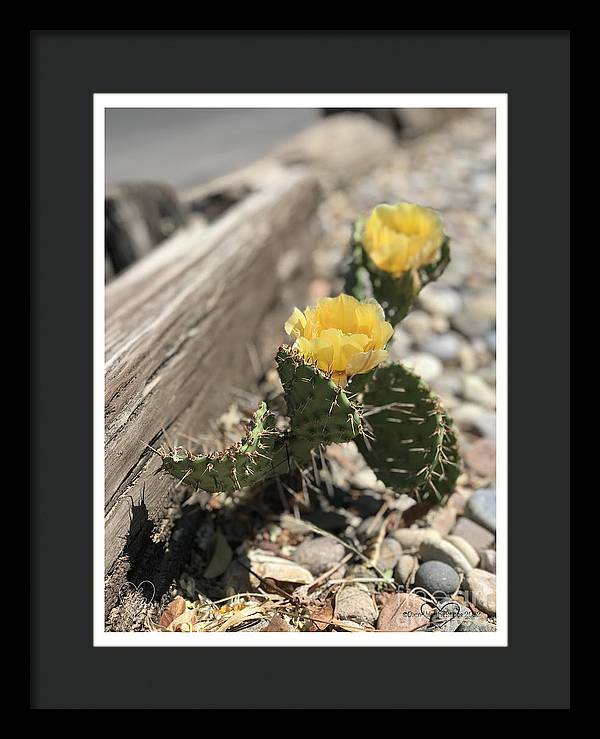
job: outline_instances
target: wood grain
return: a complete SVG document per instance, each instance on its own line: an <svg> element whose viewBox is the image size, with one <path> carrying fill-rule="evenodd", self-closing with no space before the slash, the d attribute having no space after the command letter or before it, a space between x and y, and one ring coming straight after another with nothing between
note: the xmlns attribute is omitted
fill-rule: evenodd
<svg viewBox="0 0 600 739"><path fill-rule="evenodd" d="M105 570L109 573L126 547L131 553L136 537L147 534L147 522L159 521L168 504L171 481L155 474L161 462L146 445L156 447L170 439L184 441L180 434L199 436L232 400L232 387L244 387L256 381L256 370L249 358L249 350L268 363L283 335L281 325L296 300L302 301L311 269L310 253L320 234L316 213L321 191L315 178L307 174L281 170L278 175L252 187L250 193L210 225L192 221L160 248L116 278L106 289L105 398ZM132 505L139 506L142 493L147 515L139 524L131 514Z"/></svg>

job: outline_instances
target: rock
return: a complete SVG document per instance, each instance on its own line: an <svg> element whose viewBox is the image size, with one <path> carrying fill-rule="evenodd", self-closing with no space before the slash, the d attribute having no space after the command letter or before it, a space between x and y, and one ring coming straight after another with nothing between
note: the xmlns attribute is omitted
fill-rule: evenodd
<svg viewBox="0 0 600 739"><path fill-rule="evenodd" d="M376 516L370 516L362 521L356 530L356 535L359 540L365 542L370 540L376 537L381 528L385 524L385 520L381 517L377 518Z"/></svg>
<svg viewBox="0 0 600 739"><path fill-rule="evenodd" d="M296 563L270 554L262 550L256 549L249 551L247 555L251 565L251 569L258 575L264 579L268 578L272 578L278 581L302 584L311 584L314 578L312 574L307 568L303 567ZM256 577L250 574L250 582L254 588L260 584Z"/></svg>
<svg viewBox="0 0 600 739"><path fill-rule="evenodd" d="M496 551L492 549L486 549L481 552L481 556L479 565L480 569L481 569L494 574L496 573Z"/></svg>
<svg viewBox="0 0 600 739"><path fill-rule="evenodd" d="M450 362L457 359L461 345L461 336L455 332L448 332L441 334L432 334L420 345L423 351L436 357L443 362Z"/></svg>
<svg viewBox="0 0 600 739"><path fill-rule="evenodd" d="M387 536L381 543L379 555L376 565L379 570L383 572L394 569L402 553L402 547L396 539Z"/></svg>
<svg viewBox="0 0 600 739"><path fill-rule="evenodd" d="M418 343L422 343L432 331L432 319L426 312L419 310L413 310L403 319L402 326Z"/></svg>
<svg viewBox="0 0 600 739"><path fill-rule="evenodd" d="M442 536L448 534L456 522L457 512L455 508L451 506L444 506L444 507L436 511L430 521L432 528L439 532Z"/></svg>
<svg viewBox="0 0 600 739"><path fill-rule="evenodd" d="M394 334L389 345L389 350L391 358L395 360L402 360L410 352L413 341L412 337L401 327L397 326L394 331Z"/></svg>
<svg viewBox="0 0 600 739"><path fill-rule="evenodd" d="M496 495L495 488L491 487L477 490L470 498L465 509L465 514L473 520L491 531L495 532L496 526Z"/></svg>
<svg viewBox="0 0 600 739"><path fill-rule="evenodd" d="M495 353L496 349L496 330L494 329L487 333L485 339L486 339L486 343L488 347L491 351Z"/></svg>
<svg viewBox="0 0 600 739"><path fill-rule="evenodd" d="M247 632L260 632L265 631L269 624L269 620L264 618L260 618L256 623L248 622L250 625L240 628L236 629L236 633Z"/></svg>
<svg viewBox="0 0 600 739"><path fill-rule="evenodd" d="M423 289L419 296L419 304L428 312L434 314L440 314L446 316L452 316L460 312L462 305L462 299L459 293L454 289L442 286L430 284Z"/></svg>
<svg viewBox="0 0 600 739"><path fill-rule="evenodd" d="M441 632L452 632L457 631L460 625L466 620L472 618L472 611L460 602L450 599L441 602L437 609L433 609L430 618L431 630Z"/></svg>
<svg viewBox="0 0 600 739"><path fill-rule="evenodd" d="M354 473L350 479L350 486L358 490L369 490L373 491L380 490L385 490L385 486L378 479L373 471L368 467L366 467Z"/></svg>
<svg viewBox="0 0 600 739"><path fill-rule="evenodd" d="M419 557L425 562L432 560L443 562L451 567L461 573L465 573L469 571L473 568L464 555L451 543L440 538L426 538L421 544L419 548Z"/></svg>
<svg viewBox="0 0 600 739"><path fill-rule="evenodd" d="M496 413L491 411L483 411L482 413L476 416L473 420L473 426L482 436L495 440L496 436Z"/></svg>
<svg viewBox="0 0 600 739"><path fill-rule="evenodd" d="M466 342L461 345L459 352L459 361L461 369L465 373L472 373L477 369L479 365L476 352L472 345Z"/></svg>
<svg viewBox="0 0 600 739"><path fill-rule="evenodd" d="M345 548L341 543L332 538L323 536L302 542L296 549L293 556L295 562L305 567L315 576L318 576L330 569L344 557L345 553Z"/></svg>
<svg viewBox="0 0 600 739"><path fill-rule="evenodd" d="M424 380L429 383L440 375L444 369L439 359L431 354L423 353L413 353L404 358L403 364L411 369Z"/></svg>
<svg viewBox="0 0 600 739"><path fill-rule="evenodd" d="M455 406L452 411L452 416L456 424L461 428L470 431L474 431L484 437L495 439L496 433L496 416L495 412L487 410L474 403L466 402ZM442 390L438 390L436 384L434 384L434 390L438 393L443 394Z"/></svg>
<svg viewBox="0 0 600 739"><path fill-rule="evenodd" d="M491 388L495 388L496 382L496 361L491 361L482 364L485 364L478 369L477 373Z"/></svg>
<svg viewBox="0 0 600 739"><path fill-rule="evenodd" d="M417 550L425 538L436 537L441 538L441 536L438 532L431 528L422 528L418 529L406 528L401 528L392 533L391 536L401 544L403 550Z"/></svg>
<svg viewBox="0 0 600 739"><path fill-rule="evenodd" d="M399 513L403 513L416 504L416 501L407 494L403 493L390 500L388 498L388 503L390 511L398 511Z"/></svg>
<svg viewBox="0 0 600 739"><path fill-rule="evenodd" d="M419 630L424 630L429 623L428 605L425 600L415 595L402 593L398 593L387 596L377 622L377 630L389 632L413 632Z"/></svg>
<svg viewBox="0 0 600 739"><path fill-rule="evenodd" d="M418 569L415 576L415 587L422 587L437 598L442 594L447 595L451 595L458 589L460 582L460 576L451 566L441 561L430 560L423 563Z"/></svg>
<svg viewBox="0 0 600 739"><path fill-rule="evenodd" d="M396 582L408 588L411 586L414 580L414 576L418 567L418 560L414 555L408 554L402 554L399 559L395 569L394 575Z"/></svg>
<svg viewBox="0 0 600 739"><path fill-rule="evenodd" d="M481 618L465 618L456 630L457 632L491 632L496 631L495 625Z"/></svg>
<svg viewBox="0 0 600 739"><path fill-rule="evenodd" d="M449 535L444 538L455 546L465 557L472 567L477 567L480 562L480 556L473 546L463 538L457 535Z"/></svg>
<svg viewBox="0 0 600 739"><path fill-rule="evenodd" d="M437 393L444 396L456 396L462 394L463 385L462 372L450 369L444 371L444 373L434 380L431 384L432 389Z"/></svg>
<svg viewBox="0 0 600 739"><path fill-rule="evenodd" d="M459 536L468 542L475 550L479 552L490 547L494 543L495 537L490 531L476 523L470 519L465 517L460 517L452 530L451 534Z"/></svg>
<svg viewBox="0 0 600 739"><path fill-rule="evenodd" d="M432 315L432 328L435 333L440 334L444 334L450 330L450 324L448 318L439 314L435 314L437 315Z"/></svg>
<svg viewBox="0 0 600 739"><path fill-rule="evenodd" d="M488 478L495 476L496 462L496 445L494 439L482 438L477 440L463 451L463 455L466 465L477 475Z"/></svg>
<svg viewBox="0 0 600 739"><path fill-rule="evenodd" d="M487 382L486 376L490 374L486 369L493 360L493 356L488 347L484 339L479 337L473 339L471 343L476 355L478 366L477 374ZM494 371L494 379L495 377L495 369Z"/></svg>
<svg viewBox="0 0 600 739"><path fill-rule="evenodd" d="M283 513L279 519L279 524L281 528L288 531L293 534L307 534L314 533L311 524L288 513Z"/></svg>
<svg viewBox="0 0 600 739"><path fill-rule="evenodd" d="M373 601L371 594L363 588L348 586L340 590L336 596L335 609L336 618L345 621L351 621L356 623L373 625L376 621L378 617L378 612Z"/></svg>
<svg viewBox="0 0 600 739"><path fill-rule="evenodd" d="M465 506L473 491L468 488L462 487L458 487L448 500L447 505L455 509L460 516L464 511Z"/></svg>
<svg viewBox="0 0 600 739"><path fill-rule="evenodd" d="M489 615L495 615L496 611L496 576L493 574L480 569L473 569L465 575L464 587L465 595L478 609Z"/></svg>
<svg viewBox="0 0 600 739"><path fill-rule="evenodd" d="M466 374L463 379L463 395L467 401L472 402L489 409L494 410L496 406L496 395L495 390L488 385L483 378L476 374Z"/></svg>
<svg viewBox="0 0 600 739"><path fill-rule="evenodd" d="M453 411L452 417L457 425L466 430L471 430L475 423L475 420L486 410L474 403L464 402L466 403L460 403ZM461 382L461 388L458 392L462 392L462 379ZM438 384L434 383L433 387L436 388Z"/></svg>
<svg viewBox="0 0 600 739"><path fill-rule="evenodd" d="M451 318L454 324L458 330L470 337L479 336L484 336L494 327L496 314L495 295L495 291L492 289L478 294L469 295L464 301L462 310Z"/></svg>

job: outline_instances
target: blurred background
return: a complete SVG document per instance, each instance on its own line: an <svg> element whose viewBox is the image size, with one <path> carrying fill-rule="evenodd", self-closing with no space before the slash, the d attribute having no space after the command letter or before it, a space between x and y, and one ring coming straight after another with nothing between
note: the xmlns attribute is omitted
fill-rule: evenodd
<svg viewBox="0 0 600 739"><path fill-rule="evenodd" d="M191 187L232 171L263 156L276 144L318 119L321 111L313 109L112 109L106 111L106 180L108 185L132 181L160 181L177 188Z"/></svg>

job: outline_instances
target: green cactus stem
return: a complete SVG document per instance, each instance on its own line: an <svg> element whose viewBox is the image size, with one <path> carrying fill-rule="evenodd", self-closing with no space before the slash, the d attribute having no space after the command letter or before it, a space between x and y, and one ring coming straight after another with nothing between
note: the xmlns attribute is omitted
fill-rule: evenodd
<svg viewBox="0 0 600 739"><path fill-rule="evenodd" d="M276 428L275 417L263 402L255 414L245 439L223 451L197 456L179 446L163 455L162 469L178 479L208 492L229 492L290 472L310 461L313 450L331 443L349 441L362 432L362 421L359 409L353 405L345 391L314 366L306 364L292 348L283 345L277 353L277 364L284 391L289 419L289 430L281 431Z"/></svg>
<svg viewBox="0 0 600 739"><path fill-rule="evenodd" d="M442 503L453 491L459 472L459 458L456 439L451 420L441 406L438 399L418 376L400 364L388 364L376 369L362 396L362 400L365 434L355 440L366 461L381 481L396 492L408 494L419 502L430 502L434 505Z"/></svg>

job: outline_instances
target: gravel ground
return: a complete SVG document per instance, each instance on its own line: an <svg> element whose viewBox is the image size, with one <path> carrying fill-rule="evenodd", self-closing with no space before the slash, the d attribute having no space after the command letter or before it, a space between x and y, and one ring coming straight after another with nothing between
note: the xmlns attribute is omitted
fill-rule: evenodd
<svg viewBox="0 0 600 739"><path fill-rule="evenodd" d="M173 603L162 615L158 607L149 616L144 628L200 630L495 631L495 137L493 111L479 110L450 121L444 128L399 146L393 159L347 189L332 192L321 205L320 216L327 237L315 252L315 278L310 288L309 302L341 289L341 274L352 220L379 202L412 201L440 210L451 239L452 262L441 279L423 290L411 314L398 326L391 349L394 358L412 367L429 382L455 420L465 467L455 492L446 505L407 528L400 528L401 513L413 504L405 495L397 498L375 479L353 444L331 446L304 477L290 478L230 497L194 494L187 504L202 502L213 512L203 520L187 567L165 601ZM242 415L251 410L256 397L243 397L219 422L223 440L235 438ZM279 388L275 370L268 371L261 393L275 396Z"/></svg>

